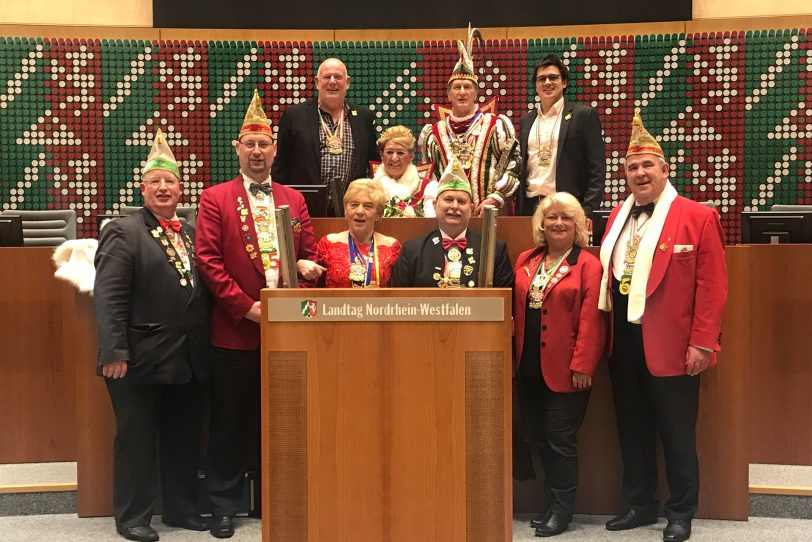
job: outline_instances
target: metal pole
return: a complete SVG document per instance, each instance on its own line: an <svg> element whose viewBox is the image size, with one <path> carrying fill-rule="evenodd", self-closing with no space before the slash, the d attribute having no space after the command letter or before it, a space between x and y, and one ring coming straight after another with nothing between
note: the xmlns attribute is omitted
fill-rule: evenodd
<svg viewBox="0 0 812 542"><path fill-rule="evenodd" d="M282 285L286 288L298 288L298 277L296 265L296 256L294 252L294 246L289 206L282 205L275 208L275 214L279 252L280 265L282 277Z"/></svg>
<svg viewBox="0 0 812 542"><path fill-rule="evenodd" d="M480 263L478 273L478 287L492 287L495 261L495 253L498 209L495 206L489 205L484 206L482 233L481 231Z"/></svg>

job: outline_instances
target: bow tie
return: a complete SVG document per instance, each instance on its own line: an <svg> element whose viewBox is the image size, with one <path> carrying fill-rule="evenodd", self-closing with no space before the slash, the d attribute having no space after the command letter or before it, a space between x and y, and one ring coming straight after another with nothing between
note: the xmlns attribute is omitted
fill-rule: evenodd
<svg viewBox="0 0 812 542"><path fill-rule="evenodd" d="M652 202L646 205L634 205L631 210L631 213L634 219L638 218L643 213L647 213L648 215L652 215L654 210L655 204Z"/></svg>
<svg viewBox="0 0 812 542"><path fill-rule="evenodd" d="M261 192L266 195L270 195L273 189L270 183L251 183L249 186L249 190L255 197Z"/></svg>
<svg viewBox="0 0 812 542"><path fill-rule="evenodd" d="M442 238L442 245L444 250L448 250L453 247L456 247L462 250L466 249L467 243L467 238L463 237L464 238L456 239Z"/></svg>
<svg viewBox="0 0 812 542"><path fill-rule="evenodd" d="M160 217L159 222L162 229L167 232L170 230L177 232L181 232L181 224L179 220L173 219L168 220Z"/></svg>

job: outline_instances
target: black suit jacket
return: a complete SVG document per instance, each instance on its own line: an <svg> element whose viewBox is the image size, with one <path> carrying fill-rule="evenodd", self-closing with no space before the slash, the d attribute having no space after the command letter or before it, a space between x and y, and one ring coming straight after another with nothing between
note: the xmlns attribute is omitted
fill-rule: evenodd
<svg viewBox="0 0 812 542"><path fill-rule="evenodd" d="M317 185L326 184L330 179L321 179L320 164L320 125L317 101L313 99L287 107L280 120L277 137L277 154L272 167L272 177L276 182L293 185ZM377 136L374 126L374 116L368 108L347 103L350 112L347 117L350 123L355 149L350 181L355 179L368 177L368 161L381 161L377 146Z"/></svg>
<svg viewBox="0 0 812 542"><path fill-rule="evenodd" d="M128 360L128 371L124 379L132 383L147 384L185 383L192 379L193 374L201 381L207 381L209 373L210 351L208 336L208 296L192 260L195 287L181 285L179 274L165 252L165 246L151 233L160 226L155 216L145 208L138 213L112 221L105 226L101 233L95 259L96 274L94 294L99 350L97 374L101 374L101 365L118 360ZM184 224L181 230L193 239L193 229Z"/></svg>
<svg viewBox="0 0 812 542"><path fill-rule="evenodd" d="M581 203L589 219L593 210L599 209L604 195L606 178L606 164L605 147L601 131L601 127L597 112L592 108L578 103L565 101L559 130L556 161L556 191L571 192ZM537 110L535 109L521 117L519 134L522 163L522 171L519 179L520 185L516 193L516 215L531 216L535 210L537 199L529 200L526 195L527 179L528 140L532 126L537 116Z"/></svg>
<svg viewBox="0 0 812 542"><path fill-rule="evenodd" d="M437 229L422 236L408 241L404 244L400 254L393 267L390 287L437 287L437 281L432 276L437 272L442 273L444 266L444 250L442 246L440 229ZM506 244L497 238L493 280L494 287L509 288L513 286L514 277L512 268L508 258ZM481 235L468 229L466 233L467 248L472 248L475 261L472 265L474 271L469 275L463 277L461 281L466 288L468 282L477 280L480 258ZM468 258L464 253L463 262Z"/></svg>

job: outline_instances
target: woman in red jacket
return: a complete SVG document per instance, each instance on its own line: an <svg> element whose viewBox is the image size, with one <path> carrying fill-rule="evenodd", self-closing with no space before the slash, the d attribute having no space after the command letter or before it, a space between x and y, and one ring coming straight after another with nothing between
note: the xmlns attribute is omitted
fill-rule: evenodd
<svg viewBox="0 0 812 542"><path fill-rule="evenodd" d="M515 330L515 347L514 370L518 378L524 416L531 431L530 440L541 448L541 456L552 504L547 513L531 522L537 536L554 536L565 531L572 519L577 483L577 433L585 414L594 372L605 350L607 320L597 307L602 271L599 259L581 249L589 242L585 214L577 200L569 193L559 192L543 199L533 215L532 226L536 247L519 255L515 269L514 306Z"/></svg>

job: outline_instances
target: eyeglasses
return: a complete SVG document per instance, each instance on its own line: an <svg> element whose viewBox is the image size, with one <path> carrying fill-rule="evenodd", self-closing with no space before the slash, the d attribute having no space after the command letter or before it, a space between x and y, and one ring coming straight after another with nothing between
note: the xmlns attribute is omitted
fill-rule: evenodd
<svg viewBox="0 0 812 542"><path fill-rule="evenodd" d="M535 79L536 83L545 83L543 82L548 81L551 83L556 83L560 81L562 76L558 75L540 75L542 76L537 76Z"/></svg>
<svg viewBox="0 0 812 542"><path fill-rule="evenodd" d="M162 183L171 188L177 186L179 183L179 181L174 179L168 179L163 178L159 179L144 180L143 183L148 186L155 188L161 186Z"/></svg>
<svg viewBox="0 0 812 542"><path fill-rule="evenodd" d="M272 143L265 141L256 142L254 141L240 142L240 144L250 150L252 150L258 147L261 151L265 151L269 149L272 145Z"/></svg>

